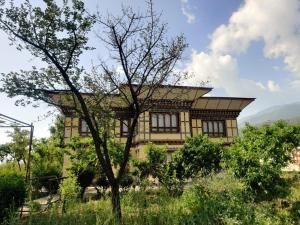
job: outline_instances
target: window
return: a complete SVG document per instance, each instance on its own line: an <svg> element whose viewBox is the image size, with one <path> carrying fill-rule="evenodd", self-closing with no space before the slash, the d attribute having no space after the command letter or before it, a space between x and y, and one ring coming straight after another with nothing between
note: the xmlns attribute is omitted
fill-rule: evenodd
<svg viewBox="0 0 300 225"><path fill-rule="evenodd" d="M179 117L178 113L162 113L158 112L156 113L152 113L150 114L151 118L150 122L151 132L164 132L168 133L168 132L172 133L179 132L179 121L178 117Z"/></svg>
<svg viewBox="0 0 300 225"><path fill-rule="evenodd" d="M90 131L88 126L85 120L81 119L80 120L80 127L79 125L80 129L80 135L83 136L88 136L90 135Z"/></svg>
<svg viewBox="0 0 300 225"><path fill-rule="evenodd" d="M202 124L203 134L206 134L211 137L224 137L225 135L225 121L202 121Z"/></svg>
<svg viewBox="0 0 300 225"><path fill-rule="evenodd" d="M121 131L121 136L125 137L128 136L129 132L129 127L130 119L121 119L120 121L121 123L121 127L120 125Z"/></svg>

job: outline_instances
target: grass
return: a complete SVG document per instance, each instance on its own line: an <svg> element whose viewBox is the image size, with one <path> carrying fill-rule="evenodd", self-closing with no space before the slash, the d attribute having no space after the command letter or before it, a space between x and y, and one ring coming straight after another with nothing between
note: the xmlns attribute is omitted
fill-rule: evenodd
<svg viewBox="0 0 300 225"><path fill-rule="evenodd" d="M279 199L269 202L254 202L243 193L243 185L228 175L216 175L211 178L202 179L198 180L192 188L185 190L182 196L178 197L171 197L165 190L141 192L130 192L123 194L121 199L123 217L122 224L189 224L270 224L274 225L291 224L300 224L300 183L299 179L295 179L293 175L287 173L286 178L291 180L293 184L291 195L286 199ZM33 213L30 217L19 220L15 220L10 224L23 225L31 224L44 225L73 225L115 224L111 211L110 198L92 201L85 203L76 201L69 204L65 213L61 213L60 205L55 205L48 211L44 213Z"/></svg>

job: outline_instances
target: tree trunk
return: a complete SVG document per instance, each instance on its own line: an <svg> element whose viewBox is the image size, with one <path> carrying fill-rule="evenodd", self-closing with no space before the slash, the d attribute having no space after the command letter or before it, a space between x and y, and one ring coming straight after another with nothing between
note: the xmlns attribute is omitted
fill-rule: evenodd
<svg viewBox="0 0 300 225"><path fill-rule="evenodd" d="M18 166L20 172L21 170L21 166L19 161L17 159L17 162Z"/></svg>
<svg viewBox="0 0 300 225"><path fill-rule="evenodd" d="M112 211L114 216L117 221L117 222L121 222L121 209L120 200L119 185L113 184L115 185L111 185L111 193L112 207Z"/></svg>

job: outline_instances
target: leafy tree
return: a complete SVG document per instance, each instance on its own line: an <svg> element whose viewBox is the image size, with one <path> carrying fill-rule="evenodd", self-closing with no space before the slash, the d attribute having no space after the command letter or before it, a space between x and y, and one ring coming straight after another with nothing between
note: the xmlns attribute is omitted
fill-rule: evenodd
<svg viewBox="0 0 300 225"><path fill-rule="evenodd" d="M147 179L151 176L158 179L159 183L166 189L171 196L177 196L183 193L183 180L178 177L176 172L176 168L174 162L167 161L167 154L166 147L159 147L151 143L147 145L146 150L147 159L142 161L134 160L134 165L138 170L134 172L142 179Z"/></svg>
<svg viewBox="0 0 300 225"><path fill-rule="evenodd" d="M299 145L300 139L300 130L298 126L290 125L284 122L280 121L273 124L260 127L255 127L248 124L245 127L242 132L242 137L238 138L227 150L225 153L225 160L227 167L231 168L236 177L242 179L245 183L248 191L252 192L258 199L271 199L278 196L285 196L289 192L288 183L281 177L282 173L282 169L287 166L291 158L291 153L293 149Z"/></svg>
<svg viewBox="0 0 300 225"><path fill-rule="evenodd" d="M21 130L20 128L14 128L13 132L9 132L8 135L11 139L11 142L6 144L0 145L0 161L5 160L3 159L15 161L18 165L20 172L22 168L21 165L22 161L23 162L26 169L27 161L28 150L29 140L29 131L25 130Z"/></svg>
<svg viewBox="0 0 300 225"><path fill-rule="evenodd" d="M202 136L200 134L199 136L188 138L185 143L182 149L176 152L174 158L174 162L176 169L178 177L187 178L191 178L196 176L200 174L206 175L212 172L218 172L221 168L221 164L222 147L219 143L214 143L209 139L207 135Z"/></svg>
<svg viewBox="0 0 300 225"><path fill-rule="evenodd" d="M10 144L1 144L0 147L0 162L5 160L8 159L8 158L11 154L11 149L9 145Z"/></svg>
<svg viewBox="0 0 300 225"><path fill-rule="evenodd" d="M136 171L141 179L147 178L151 175L155 178L159 178L162 174L164 170L166 161L166 148L164 147L159 147L151 143L146 146L145 151L147 157L146 160L142 160L142 161L138 160L134 160L133 162L134 166L139 170L137 171Z"/></svg>
<svg viewBox="0 0 300 225"><path fill-rule="evenodd" d="M182 35L172 39L167 36L167 25L160 22L160 16L153 11L152 1L147 2L148 7L146 13L138 13L129 8L124 8L120 16L97 17L86 13L84 2L80 0L64 1L60 7L54 0L43 0L44 7L35 7L27 0L19 6L15 6L13 0L9 5L2 0L0 7L0 29L7 33L12 43L20 50L26 49L34 56L42 60L44 67L39 68L35 66L29 71L12 72L7 74L3 74L1 91L7 93L9 97L24 96L16 101L20 104L29 104L41 100L54 106L65 107L75 112L85 120L90 130L98 160L107 177L112 190L112 203L114 215L121 219L119 187L127 166L138 119L141 113L147 110L157 103L155 96L156 90L163 84L175 84L186 75L173 70L187 45ZM111 138L112 122L115 114L110 111L113 104L112 97L114 93L119 93L120 102L125 104L131 114L131 121L126 143L123 149L123 158L118 171L114 173L108 150L108 143ZM100 71L94 70L92 74L87 73L80 65L80 56L87 50L94 49L87 45L88 41L88 34L95 22L99 23L101 31L97 35L104 44L109 48L111 57L110 64L100 61ZM65 100L59 101L53 97L53 93L57 93ZM115 65L121 65L123 73L118 72ZM169 86L166 96L174 86ZM83 92L93 93L86 97Z"/></svg>
<svg viewBox="0 0 300 225"><path fill-rule="evenodd" d="M55 142L58 147L63 148L64 146L64 119L62 115L58 115L55 120L54 125L50 127L50 131L51 139L52 140Z"/></svg>
<svg viewBox="0 0 300 225"><path fill-rule="evenodd" d="M49 176L55 176L56 178L60 178L62 174L62 170L63 160L64 149L58 147L57 143L53 138L45 139L35 140L34 146L34 150L32 154L32 175L34 179L33 185L39 190L40 188L45 187L49 191L54 193L58 190L59 180L49 180Z"/></svg>

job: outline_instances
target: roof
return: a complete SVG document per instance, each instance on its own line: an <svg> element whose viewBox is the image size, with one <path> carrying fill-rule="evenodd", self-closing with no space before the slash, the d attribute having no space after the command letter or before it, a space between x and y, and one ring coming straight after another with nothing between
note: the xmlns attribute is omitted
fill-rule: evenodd
<svg viewBox="0 0 300 225"><path fill-rule="evenodd" d="M195 101L192 107L194 109L200 109L219 110L241 110L245 108L248 105L256 99L254 98L248 98L230 97L201 97Z"/></svg>
<svg viewBox="0 0 300 225"><path fill-rule="evenodd" d="M191 109L198 110L236 110L240 111L244 109L248 105L255 100L255 98L233 97L215 97L203 96L212 90L213 88L206 87L188 86L161 85L160 85L153 94L152 99L155 100L173 100L175 99L185 101L193 102ZM56 91L48 90L44 91L54 95L54 99L55 98L60 101L63 100L66 93L70 93L70 90L54 90ZM110 94L116 99L115 105L122 107L126 107L127 104L122 100L122 96L119 94ZM147 94L147 86L145 86L145 90L141 92L139 98L143 98L143 96ZM123 84L123 92L129 91L128 85ZM94 94L92 93L80 93L86 96Z"/></svg>

